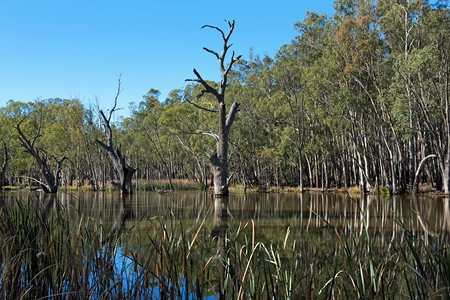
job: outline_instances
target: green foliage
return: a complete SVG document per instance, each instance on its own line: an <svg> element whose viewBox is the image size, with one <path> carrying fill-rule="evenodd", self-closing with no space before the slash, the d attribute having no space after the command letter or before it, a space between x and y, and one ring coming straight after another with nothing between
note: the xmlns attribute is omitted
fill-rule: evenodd
<svg viewBox="0 0 450 300"><path fill-rule="evenodd" d="M250 184L254 186L303 185L313 187L328 185L355 186L365 182L369 189L378 184L405 189L411 188L418 162L429 154L435 154L437 158L425 165L420 180L439 189L450 171L447 163L450 125L448 87L450 16L447 2L390 0L370 1L339 0L334 2L334 12L330 15L307 12L303 20L294 24L297 35L290 43L281 46L274 57L262 56L250 52L248 60L240 60L228 75L227 99L238 101L241 105L229 137L229 165L232 184ZM170 92L166 99L159 99L160 91L152 88L139 100L130 104L130 117L118 118L113 129L128 163L137 168L136 179L173 178L205 181L211 177L210 158L216 149L216 141L211 133L217 131L218 124L213 113L196 108L192 103L212 110L217 101L209 92L200 98L203 88L198 82ZM0 110L0 136L7 144L11 157L6 176L10 184L19 184L26 177L39 178L39 168L20 145L15 127L20 122L23 132L30 137L41 134L36 140L36 146L46 151L49 157L67 156L70 160L64 164L61 181L65 184L90 185L96 190L116 177L105 152L100 152L95 141L102 138L95 110L84 108L78 100L56 98L31 102L10 102ZM219 83L207 82L216 89ZM51 158L52 170L57 165Z"/></svg>

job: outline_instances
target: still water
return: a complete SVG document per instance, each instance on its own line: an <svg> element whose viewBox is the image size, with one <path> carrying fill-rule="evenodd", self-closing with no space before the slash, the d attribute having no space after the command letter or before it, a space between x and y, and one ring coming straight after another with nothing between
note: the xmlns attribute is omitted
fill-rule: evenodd
<svg viewBox="0 0 450 300"><path fill-rule="evenodd" d="M253 293L253 298L279 298L278 287L284 287L284 296L308 298L315 293L320 296L345 294L348 298L372 298L386 294L388 298L401 293L415 297L419 295L430 296L448 292L447 275L441 275L441 269L427 277L420 266L412 272L411 251L419 256L425 254L431 270L445 264L446 248L438 243L450 241L450 199L445 197L417 196L402 196L379 198L369 195L359 199L345 194L327 193L235 193L226 198L216 198L213 194L204 192L178 192L172 193L140 192L126 196L114 192L92 193L59 193L55 195L32 193L7 192L0 194L0 207L8 208L26 201L29 208L44 211L39 215L42 220L63 210L65 218L79 232L82 225L92 229L72 240L64 235L52 246L71 244L65 251L81 254L82 267L71 256L68 262L60 252L55 261L50 260L43 270L52 270L65 265L86 270L59 281L53 276L45 277L39 266L44 260L37 261L36 252L22 258L22 247L9 260L14 262L19 255L22 260L18 273L24 273L18 288L8 290L11 285L0 283L0 290L15 291L21 296L22 285L40 287L30 293L46 295L63 294L87 295L91 298L102 298L108 290L116 298L138 292L145 298L157 298L173 293L190 299L203 298L224 298ZM166 221L182 225L183 234L173 244L162 226L155 226L155 220ZM407 282L419 282L426 277L437 280L417 290L406 290ZM235 243L233 248L227 234L235 234L245 227L244 241ZM100 240L109 242L96 243L96 235L89 246L81 246L90 241L90 235L98 231L101 235ZM45 237L51 241L59 236L57 226ZM16 266L6 261L0 266L5 269ZM342 274L348 276L333 284L328 284ZM114 237L122 236L127 243L116 243ZM12 218L20 224L26 215ZM417 236L424 244L414 243ZM285 251L286 244L290 245L291 250ZM141 231L146 238L139 239ZM187 244L184 237L191 238ZM196 239L200 242L192 247ZM7 237L6 241L15 241Z"/></svg>
<svg viewBox="0 0 450 300"><path fill-rule="evenodd" d="M159 216L181 220L186 228L197 227L203 221L211 233L226 228L237 228L250 222L255 229L256 238L264 242L274 242L281 241L289 229L290 238L302 240L306 234L316 236L315 243L328 243L329 237L323 228L332 228L344 232L350 229L356 234L362 234L367 227L371 236L381 246L388 244L402 231L401 224L413 233L423 236L438 236L444 240L449 240L450 222L450 199L442 197L421 196L398 196L383 198L368 195L361 199L353 198L346 194L326 193L240 193L232 194L226 199L215 199L213 193L195 192L178 192L161 194L154 192L138 192L129 196L123 196L116 192L93 193L89 192L73 193L59 193L55 195L38 194L37 197L50 211L58 202L68 209L69 215L75 222L80 218L89 218L97 224L101 224L108 230L116 230L120 227L129 228L143 223L146 219ZM5 204L12 203L18 199L26 199L31 194L10 192L1 194L0 199Z"/></svg>

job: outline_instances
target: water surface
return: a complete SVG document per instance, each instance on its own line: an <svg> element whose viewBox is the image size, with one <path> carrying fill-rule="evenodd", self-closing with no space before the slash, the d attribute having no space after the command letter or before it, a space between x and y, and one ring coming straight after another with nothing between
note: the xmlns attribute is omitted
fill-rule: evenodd
<svg viewBox="0 0 450 300"><path fill-rule="evenodd" d="M55 208L58 201L67 209L74 222L82 218L89 218L110 230L118 226L126 228L141 226L150 218L155 217L174 218L182 222L186 228L197 228L203 221L210 232L243 226L250 222L258 239L262 242L283 240L288 229L290 237L302 242L308 236L316 236L315 242L320 243L323 239L328 240L334 236L336 232L352 230L355 234L362 235L365 228L380 245L385 245L397 237L403 226L415 234L427 236L439 236L445 240L449 239L450 223L450 207L449 198L425 196L397 196L386 198L379 198L369 195L359 199L340 193L241 193L231 194L228 199L216 198L212 193L191 191L159 194L155 192L137 192L132 195L121 195L116 192L101 192L59 193L55 195L35 194L34 199L39 199L50 211ZM7 192L0 194L3 203L10 205L18 199L30 198L30 193Z"/></svg>

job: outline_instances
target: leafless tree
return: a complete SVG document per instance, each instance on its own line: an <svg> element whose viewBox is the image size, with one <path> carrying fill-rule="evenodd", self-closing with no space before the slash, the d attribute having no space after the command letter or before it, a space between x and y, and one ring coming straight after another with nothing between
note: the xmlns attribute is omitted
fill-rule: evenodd
<svg viewBox="0 0 450 300"><path fill-rule="evenodd" d="M239 102L234 102L227 115L225 100L225 92L227 85L228 75L234 63L238 61L241 56L235 57L234 50L227 64L225 64L226 55L232 44L228 44L231 35L234 29L235 21L226 21L229 27L227 35L220 28L209 25L205 25L201 28L211 28L216 30L221 34L223 41L223 45L221 53L216 52L205 47L203 49L216 57L219 64L221 75L221 81L217 90L204 80L195 68L193 71L197 78L193 79L188 79L185 81L191 81L200 83L204 88L198 96L197 94L197 99L201 98L204 94L208 93L213 94L217 101L217 109L209 109L188 100L189 103L200 109L210 112L218 113L218 134L209 131L201 133L207 135L214 137L216 141L216 150L210 158L213 167L215 195L228 196L228 186L229 182L228 173L228 141L229 131L235 118L236 113L239 111Z"/></svg>
<svg viewBox="0 0 450 300"><path fill-rule="evenodd" d="M117 100L121 91L121 87L120 76L118 82L118 87L114 102L114 106L106 116L105 112L99 108L99 113L101 118L104 129L104 141L96 139L96 141L101 147L107 151L109 157L113 164L115 170L117 174L119 182L113 182L113 184L119 187L120 191L124 194L132 194L132 179L135 169L127 164L126 156L122 153L120 144L117 148L114 147L111 120L113 113L118 110L117 105Z"/></svg>

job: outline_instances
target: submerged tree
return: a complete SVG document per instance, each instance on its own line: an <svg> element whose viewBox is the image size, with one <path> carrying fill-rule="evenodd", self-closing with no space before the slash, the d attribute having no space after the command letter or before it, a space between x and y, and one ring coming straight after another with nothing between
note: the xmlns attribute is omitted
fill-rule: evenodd
<svg viewBox="0 0 450 300"><path fill-rule="evenodd" d="M200 133L214 137L216 141L216 150L210 158L213 167L214 185L215 195L227 196L229 180L228 173L228 141L229 131L235 118L235 114L239 111L239 102L234 102L227 115L225 101L225 92L227 85L228 75L234 63L238 61L241 56L234 57L234 50L229 61L225 66L225 60L227 52L232 44L228 45L229 39L234 29L235 24L234 19L232 22L228 21L229 30L226 35L220 28L209 25L205 25L201 28L211 28L216 30L221 34L223 41L223 47L220 54L205 47L203 49L216 57L218 61L221 74L221 81L217 90L203 79L196 69L192 70L197 77L196 79L188 79L185 81L192 81L200 83L204 89L198 94L197 99L201 98L205 93L209 93L213 95L217 101L217 109L206 108L190 101L189 102L198 108L210 112L218 113L218 130L217 134L209 131L205 131Z"/></svg>
<svg viewBox="0 0 450 300"><path fill-rule="evenodd" d="M113 108L109 112L108 117L103 110L99 110L100 115L102 120L102 124L104 128L104 141L99 140L97 139L96 141L100 146L106 150L113 164L115 170L118 176L119 182L113 182L113 184L119 187L121 193L126 194L132 194L132 177L135 171L135 169L127 164L126 160L126 156L122 154L121 146L114 148L112 127L111 122L111 118L114 112L117 111L117 100L119 95L121 91L120 86L120 77L118 83L118 89L115 97L114 104Z"/></svg>
<svg viewBox="0 0 450 300"><path fill-rule="evenodd" d="M33 137L27 137L20 127L20 123L15 126L19 135L19 141L22 147L33 157L37 164L45 182L32 178L31 179L35 181L40 184L40 185L46 193L56 193L58 189L59 183L59 176L62 169L62 164L68 158L64 155L59 159L54 156L48 154L48 152L41 148L36 146L36 142L41 136L41 123L40 123L36 133ZM54 159L56 162L56 169L54 173L51 171L50 164L50 159Z"/></svg>

